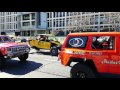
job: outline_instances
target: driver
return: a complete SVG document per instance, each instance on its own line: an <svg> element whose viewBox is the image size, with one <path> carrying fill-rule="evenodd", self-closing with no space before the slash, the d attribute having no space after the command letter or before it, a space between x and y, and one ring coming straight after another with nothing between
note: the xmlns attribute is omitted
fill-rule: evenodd
<svg viewBox="0 0 120 90"><path fill-rule="evenodd" d="M39 39L41 41L45 41L45 37L41 35Z"/></svg>

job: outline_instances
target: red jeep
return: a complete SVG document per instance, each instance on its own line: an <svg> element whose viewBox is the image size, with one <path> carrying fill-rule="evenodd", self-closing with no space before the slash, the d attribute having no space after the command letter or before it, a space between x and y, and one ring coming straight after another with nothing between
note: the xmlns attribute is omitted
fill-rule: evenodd
<svg viewBox="0 0 120 90"><path fill-rule="evenodd" d="M26 61L27 57L28 59L28 54L30 50L30 49L28 45L24 43L25 44L21 43L18 43L12 40L9 36L1 35L0 36L0 68L2 68L4 66L6 58L7 59L9 59L17 57L21 60L19 61Z"/></svg>
<svg viewBox="0 0 120 90"><path fill-rule="evenodd" d="M59 53L58 57L62 64L66 66L71 66L71 64L73 62L75 62L75 64L72 64L73 65L70 72L70 76L73 78L92 78L97 77L97 75L101 73L103 74L120 75L120 32L87 32L85 33L72 33L67 36L64 43L61 48L61 50Z"/></svg>

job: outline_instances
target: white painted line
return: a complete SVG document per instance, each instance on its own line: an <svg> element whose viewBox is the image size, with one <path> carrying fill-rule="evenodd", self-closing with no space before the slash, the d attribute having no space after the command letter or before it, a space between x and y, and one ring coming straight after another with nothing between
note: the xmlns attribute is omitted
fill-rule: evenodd
<svg viewBox="0 0 120 90"><path fill-rule="evenodd" d="M61 61L55 60L51 59L53 60L47 59L43 59L47 61L51 61L56 62L56 61L60 62Z"/></svg>

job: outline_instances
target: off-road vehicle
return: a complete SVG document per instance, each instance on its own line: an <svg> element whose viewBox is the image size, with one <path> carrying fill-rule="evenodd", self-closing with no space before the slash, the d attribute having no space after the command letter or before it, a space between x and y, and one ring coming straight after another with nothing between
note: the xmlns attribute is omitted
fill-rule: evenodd
<svg viewBox="0 0 120 90"><path fill-rule="evenodd" d="M61 50L59 53L58 57L62 64L66 66L70 66L72 67L70 72L70 76L73 78L93 78L97 77L101 74L115 75L119 75L120 73L120 32L84 32L82 33L72 33L67 36L65 40L63 46L62 44ZM73 62L75 63L72 63Z"/></svg>
<svg viewBox="0 0 120 90"><path fill-rule="evenodd" d="M29 45L33 48L37 50L43 49L48 50L50 50L50 54L53 56L59 55L58 54L59 49L61 45L61 44L55 37L49 34L37 34L39 35L35 35L37 36L33 38L31 37L29 41Z"/></svg>
<svg viewBox="0 0 120 90"><path fill-rule="evenodd" d="M4 35L0 35L0 68L4 67L5 63L5 59L6 60L17 57L21 60L19 61L25 62L28 57L30 49L30 47L26 44L22 43L18 43L14 41L12 41L12 39L8 36Z"/></svg>

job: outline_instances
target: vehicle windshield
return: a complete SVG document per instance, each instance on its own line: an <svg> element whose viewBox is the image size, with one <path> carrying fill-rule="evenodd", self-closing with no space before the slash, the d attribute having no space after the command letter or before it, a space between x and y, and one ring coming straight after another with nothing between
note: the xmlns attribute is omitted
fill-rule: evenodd
<svg viewBox="0 0 120 90"><path fill-rule="evenodd" d="M56 37L55 39L54 35L53 37L48 37L49 40L58 41Z"/></svg>
<svg viewBox="0 0 120 90"><path fill-rule="evenodd" d="M6 36L1 36L0 39L0 43L3 42L1 43L6 42L12 42L12 39L10 37Z"/></svg>

